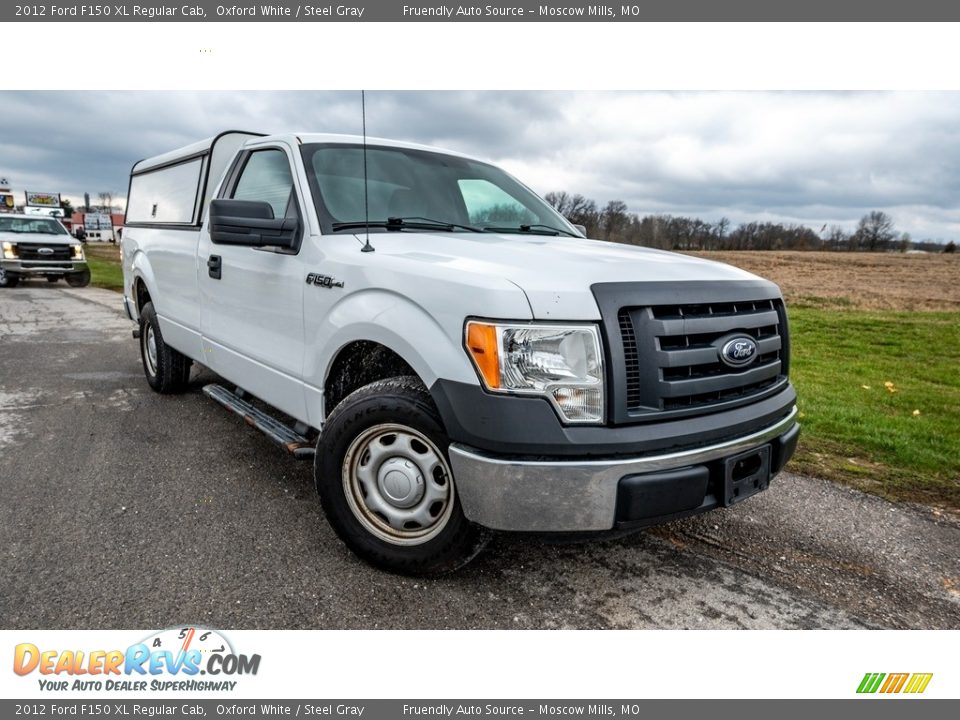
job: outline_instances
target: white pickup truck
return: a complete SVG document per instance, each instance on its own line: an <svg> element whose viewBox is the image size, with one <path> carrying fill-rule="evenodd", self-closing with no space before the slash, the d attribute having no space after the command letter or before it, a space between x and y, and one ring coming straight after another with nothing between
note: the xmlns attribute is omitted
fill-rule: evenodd
<svg viewBox="0 0 960 720"><path fill-rule="evenodd" d="M33 277L44 277L49 282L56 282L63 277L73 287L84 287L90 283L90 275L82 245L74 239L56 218L38 215L0 214L0 288L16 287L22 279Z"/></svg>
<svg viewBox="0 0 960 720"><path fill-rule="evenodd" d="M461 566L478 552L490 530L607 536L733 504L765 489L795 451L798 435L794 391L788 380L789 336L784 304L776 285L726 265L660 251L591 241L516 179L490 164L454 153L393 141L345 136L230 132L133 165L122 246L126 309L137 328L146 379L161 394L186 390L193 361L225 379L203 390L298 458L312 460L322 506L335 531L354 552L379 567L411 574L438 573Z"/></svg>

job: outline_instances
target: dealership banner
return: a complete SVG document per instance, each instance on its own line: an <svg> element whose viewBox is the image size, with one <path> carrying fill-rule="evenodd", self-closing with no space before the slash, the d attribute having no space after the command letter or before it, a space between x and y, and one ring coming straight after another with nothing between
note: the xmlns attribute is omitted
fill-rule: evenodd
<svg viewBox="0 0 960 720"><path fill-rule="evenodd" d="M61 207L61 197L59 193L32 192L28 191L25 194L25 205L35 207L46 207L57 208Z"/></svg>
<svg viewBox="0 0 960 720"><path fill-rule="evenodd" d="M916 0L908 3L901 0L849 0L839 3L828 0L809 0L803 3L773 3L762 0L648 0L599 3L580 0L516 0L477 4L441 2L407 3L396 0L358 0L348 3L302 2L214 2L202 0L186 3L142 1L99 4L68 2L29 4L3 4L0 8L0 21L59 22L69 21L230 22L258 21L297 22L422 22L664 22L700 21L707 22L754 21L948 21L960 19L960 4L931 0Z"/></svg>

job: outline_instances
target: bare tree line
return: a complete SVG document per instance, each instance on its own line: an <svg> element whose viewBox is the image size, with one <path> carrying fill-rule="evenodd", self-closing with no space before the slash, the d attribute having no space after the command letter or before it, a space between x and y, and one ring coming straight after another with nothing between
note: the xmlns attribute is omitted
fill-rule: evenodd
<svg viewBox="0 0 960 720"><path fill-rule="evenodd" d="M642 216L629 212L624 201L612 200L601 209L593 199L561 191L547 193L544 198L572 223L585 226L588 237L623 243L670 250L822 250L883 252L915 249L933 252L955 252L956 244L952 241L944 245L933 240L915 241L906 233L898 232L892 217L882 211L871 211L862 217L855 231L850 232L839 226L823 226L819 232L800 224L764 222L747 222L734 227L729 219L724 217L714 223L695 218L663 214Z"/></svg>

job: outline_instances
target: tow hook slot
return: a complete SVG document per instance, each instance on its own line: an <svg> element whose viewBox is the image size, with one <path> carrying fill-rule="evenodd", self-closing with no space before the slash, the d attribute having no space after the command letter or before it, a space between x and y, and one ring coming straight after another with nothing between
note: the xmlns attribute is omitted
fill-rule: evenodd
<svg viewBox="0 0 960 720"><path fill-rule="evenodd" d="M771 445L766 445L759 448L728 458L724 463L724 488L723 505L729 506L742 501L766 489L770 480L770 469Z"/></svg>

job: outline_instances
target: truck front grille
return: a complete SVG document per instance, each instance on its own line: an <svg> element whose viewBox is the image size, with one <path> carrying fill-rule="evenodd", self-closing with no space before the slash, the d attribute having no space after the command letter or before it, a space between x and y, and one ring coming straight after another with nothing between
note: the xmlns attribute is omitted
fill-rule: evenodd
<svg viewBox="0 0 960 720"><path fill-rule="evenodd" d="M626 368L625 376L626 384L626 401L628 407L638 407L642 402L640 377L641 373L637 343L629 312L622 310L618 316Z"/></svg>
<svg viewBox="0 0 960 720"><path fill-rule="evenodd" d="M71 260L73 251L71 246L67 245L47 245L31 243L18 243L18 252L20 260L31 261L56 261L61 262ZM40 252L41 248L52 251L53 252Z"/></svg>
<svg viewBox="0 0 960 720"><path fill-rule="evenodd" d="M624 390L624 408L628 419L642 420L648 415L684 414L744 400L786 383L787 367L786 321L782 302L776 298L755 301L622 307L617 317L623 351L625 379L614 385ZM727 340L737 336L748 336L757 343L757 353L752 362L741 368L734 368L721 361L720 350Z"/></svg>

